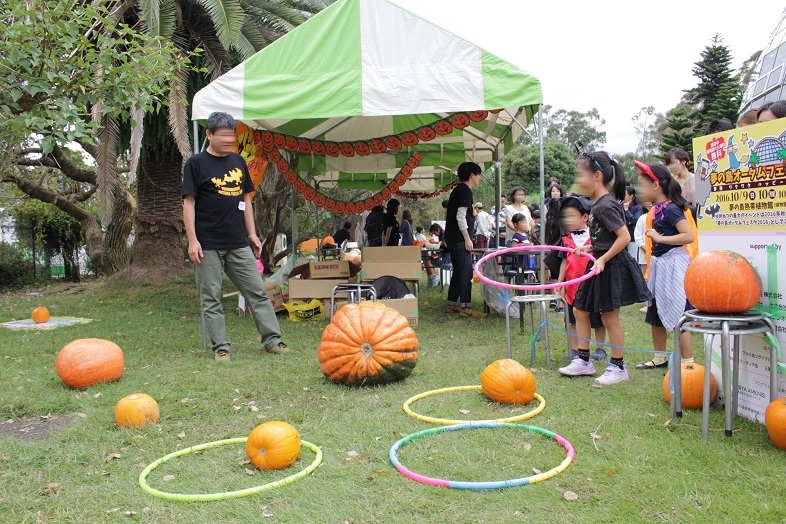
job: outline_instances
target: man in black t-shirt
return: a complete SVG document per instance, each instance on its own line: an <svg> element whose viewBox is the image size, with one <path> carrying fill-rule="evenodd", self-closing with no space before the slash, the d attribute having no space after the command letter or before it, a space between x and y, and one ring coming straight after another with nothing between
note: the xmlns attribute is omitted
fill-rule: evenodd
<svg viewBox="0 0 786 524"><path fill-rule="evenodd" d="M197 284L200 293L203 318L212 343L215 361L229 362L231 345L226 338L225 322L222 304L222 282L224 271L247 301L263 344L268 352L278 354L286 353L290 349L281 340L280 328L256 264L262 248L261 243L256 233L250 194L255 190L244 159L232 150L236 149L235 124L233 117L225 113L212 113L207 120L207 136L209 143L207 150L194 155L185 163L182 194L183 198L183 219L188 241L188 256L196 265Z"/></svg>
<svg viewBox="0 0 786 524"><path fill-rule="evenodd" d="M477 163L465 162L458 167L457 173L460 183L452 191L447 204L445 233L444 239L451 257L453 267L445 310L446 313L458 313L460 317L468 317L477 318L486 315L471 308L471 295L473 275L473 243L471 237L474 227L473 201L472 188L476 187L480 181L481 169Z"/></svg>

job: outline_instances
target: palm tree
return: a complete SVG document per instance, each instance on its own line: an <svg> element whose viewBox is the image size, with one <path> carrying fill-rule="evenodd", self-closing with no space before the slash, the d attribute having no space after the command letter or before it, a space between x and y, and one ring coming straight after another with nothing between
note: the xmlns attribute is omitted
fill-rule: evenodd
<svg viewBox="0 0 786 524"><path fill-rule="evenodd" d="M138 204L136 224L136 237L131 266L138 272L180 270L183 266L181 204L182 165L191 153L188 124L190 110L186 104L199 89L330 4L334 0L140 0L128 3L129 7L123 14L124 20L149 36L170 40L191 60L192 69L175 68L167 81L170 87L168 108L145 114L132 110L134 125L130 132L130 183L136 179ZM103 127L107 143L117 139L121 132L118 126Z"/></svg>

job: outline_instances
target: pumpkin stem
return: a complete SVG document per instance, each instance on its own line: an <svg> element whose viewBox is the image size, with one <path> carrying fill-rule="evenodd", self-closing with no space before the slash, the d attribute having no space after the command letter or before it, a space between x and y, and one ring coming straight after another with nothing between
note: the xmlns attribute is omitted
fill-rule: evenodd
<svg viewBox="0 0 786 524"><path fill-rule="evenodd" d="M371 345L370 345L368 341L367 341L362 344L360 348L362 353L364 357L368 358L372 355L373 351L373 349Z"/></svg>

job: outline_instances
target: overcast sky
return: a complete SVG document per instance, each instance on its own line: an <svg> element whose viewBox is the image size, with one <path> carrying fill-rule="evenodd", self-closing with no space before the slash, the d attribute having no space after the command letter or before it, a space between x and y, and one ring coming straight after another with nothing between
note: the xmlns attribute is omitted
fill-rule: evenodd
<svg viewBox="0 0 786 524"><path fill-rule="evenodd" d="M539 2L519 0L393 0L393 2L511 62L539 78L542 84L544 103L559 108L583 111L596 107L606 122L607 150L616 154L634 151L637 143L631 119L643 106L653 105L658 112L665 112L677 104L684 90L694 87L698 80L690 71L715 33L721 34L733 57L733 67L738 68L752 53L765 48L786 4L775 0L726 1L704 2L690 0L650 2L551 0Z"/></svg>

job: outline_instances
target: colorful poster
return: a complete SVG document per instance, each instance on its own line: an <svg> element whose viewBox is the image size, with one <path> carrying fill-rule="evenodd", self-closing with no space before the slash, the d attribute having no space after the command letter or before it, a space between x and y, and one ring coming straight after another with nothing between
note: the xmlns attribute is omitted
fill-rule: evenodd
<svg viewBox="0 0 786 524"><path fill-rule="evenodd" d="M262 149L261 138L261 133L250 128L241 122L238 122L236 131L237 143L237 151L246 161L256 191L263 177L268 165L268 159ZM254 192L250 194L252 202L256 193Z"/></svg>
<svg viewBox="0 0 786 524"><path fill-rule="evenodd" d="M732 250L745 256L757 270L762 279L763 293L758 305L754 309L771 316L776 326L776 336L781 347L786 349L786 225L786 118L693 139L697 201L701 207L697 213L700 250ZM763 423L765 410L769 402L770 344L761 336L743 336L740 349L739 410L741 416ZM713 367L720 366L720 340L717 336L713 348ZM786 396L786 376L779 375L778 396ZM786 364L786 351L779 360Z"/></svg>

